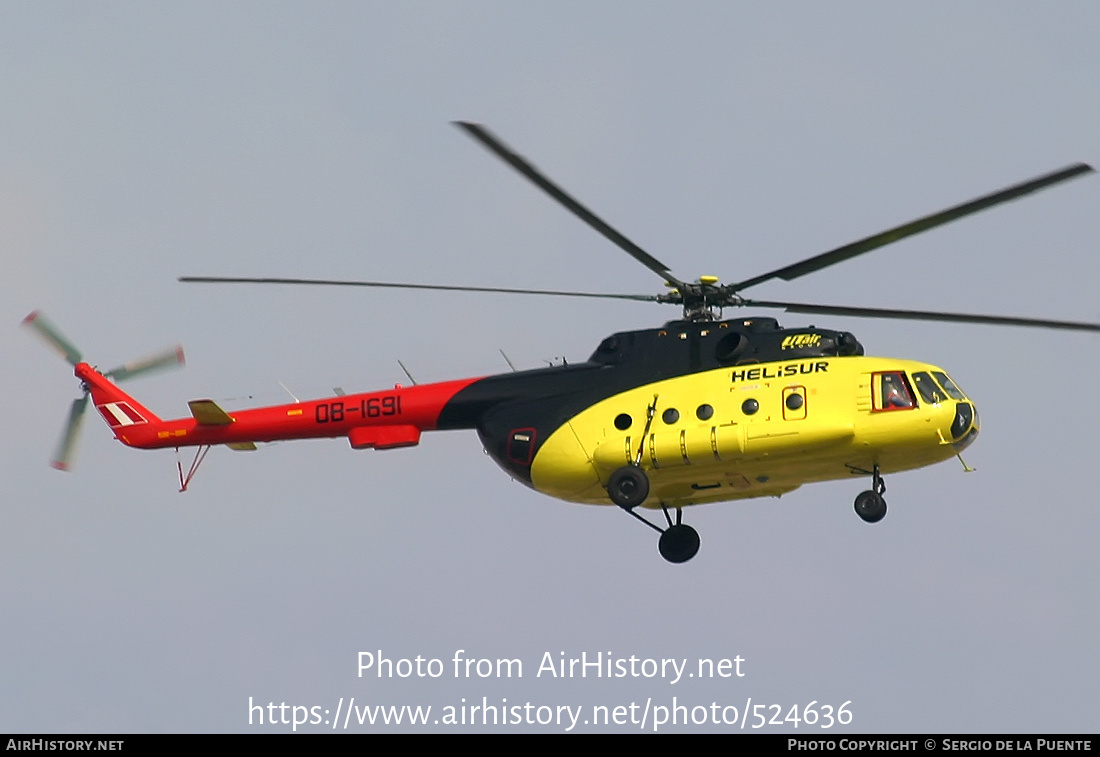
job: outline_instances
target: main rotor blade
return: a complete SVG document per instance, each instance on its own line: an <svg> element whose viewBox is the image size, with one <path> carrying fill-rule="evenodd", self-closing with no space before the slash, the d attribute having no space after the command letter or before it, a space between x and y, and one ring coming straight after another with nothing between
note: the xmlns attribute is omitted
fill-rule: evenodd
<svg viewBox="0 0 1100 757"><path fill-rule="evenodd" d="M247 283L301 285L342 286L417 289L422 290L481 292L496 293L522 294L621 299L637 301L658 301L658 295L625 294L503 288L448 285L431 285L366 281L284 278L184 276L177 280L184 283Z"/></svg>
<svg viewBox="0 0 1100 757"><path fill-rule="evenodd" d="M779 269L729 286L732 290L739 291L774 278L780 278L788 281L873 250L904 238L1053 185L1095 170L1090 165L1079 163L921 218Z"/></svg>
<svg viewBox="0 0 1100 757"><path fill-rule="evenodd" d="M455 121L454 124L464 130L488 149L510 165L590 226L665 280L679 286L684 286L681 282L670 274L668 267L656 259L596 215L544 175L522 157L514 152L483 126L469 122Z"/></svg>
<svg viewBox="0 0 1100 757"><path fill-rule="evenodd" d="M38 311L34 311L25 318L22 323L33 330L64 357L73 367L83 360L79 350L46 318Z"/></svg>
<svg viewBox="0 0 1100 757"><path fill-rule="evenodd" d="M116 381L121 381L145 373L171 367L182 366L185 361L182 346L177 345L169 349L138 360L132 361L104 373L103 375Z"/></svg>
<svg viewBox="0 0 1100 757"><path fill-rule="evenodd" d="M741 305L754 307L776 308L797 313L839 315L890 319L917 320L994 325L1003 325L1067 330L1100 332L1100 324L1096 323L1078 322L985 315L891 309L884 309L753 300L745 299Z"/></svg>
<svg viewBox="0 0 1100 757"><path fill-rule="evenodd" d="M59 470L66 471L70 469L74 447L82 424L89 397L88 392L73 402L59 443L50 465Z"/></svg>

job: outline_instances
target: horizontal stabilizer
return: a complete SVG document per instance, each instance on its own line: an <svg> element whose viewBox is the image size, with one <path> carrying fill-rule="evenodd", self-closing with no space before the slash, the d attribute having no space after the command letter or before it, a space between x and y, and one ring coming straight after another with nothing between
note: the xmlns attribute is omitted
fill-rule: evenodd
<svg viewBox="0 0 1100 757"><path fill-rule="evenodd" d="M232 442L225 445L232 450L239 451L254 451L258 449L254 442Z"/></svg>
<svg viewBox="0 0 1100 757"><path fill-rule="evenodd" d="M234 422L232 417L212 400L208 399L191 400L188 404L194 418L201 425L228 425Z"/></svg>

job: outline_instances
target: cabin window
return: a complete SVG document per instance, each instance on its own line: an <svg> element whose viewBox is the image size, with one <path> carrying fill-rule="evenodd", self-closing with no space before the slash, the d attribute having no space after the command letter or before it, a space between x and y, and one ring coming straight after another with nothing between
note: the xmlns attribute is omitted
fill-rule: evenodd
<svg viewBox="0 0 1100 757"><path fill-rule="evenodd" d="M905 410L915 408L916 404L904 373L899 371L893 372L874 373L872 382L874 410L881 411Z"/></svg>
<svg viewBox="0 0 1100 757"><path fill-rule="evenodd" d="M698 419L703 421L708 420L713 416L714 410L712 406L708 404L702 404L697 409L696 414Z"/></svg>
<svg viewBox="0 0 1100 757"><path fill-rule="evenodd" d="M614 418L614 425L618 430L623 431L629 429L632 424L632 418L629 414L621 413Z"/></svg>
<svg viewBox="0 0 1100 757"><path fill-rule="evenodd" d="M759 402L756 400L751 398L744 401L741 406L742 412L746 415L754 415L759 409Z"/></svg>
<svg viewBox="0 0 1100 757"><path fill-rule="evenodd" d="M668 425L675 424L679 419L679 413L677 409L673 408L668 408L663 412L662 417L663 422Z"/></svg>
<svg viewBox="0 0 1100 757"><path fill-rule="evenodd" d="M806 388L802 386L785 387L782 391L783 399L783 416L785 420L804 420L807 416Z"/></svg>

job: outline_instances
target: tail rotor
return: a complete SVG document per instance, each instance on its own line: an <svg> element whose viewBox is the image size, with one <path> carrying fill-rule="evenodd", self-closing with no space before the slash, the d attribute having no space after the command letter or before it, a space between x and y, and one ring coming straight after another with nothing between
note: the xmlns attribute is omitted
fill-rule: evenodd
<svg viewBox="0 0 1100 757"><path fill-rule="evenodd" d="M104 376L115 381L122 381L143 374L167 368L172 368L183 365L185 361L182 346L177 345L173 347L138 360L132 361L105 372Z"/></svg>
<svg viewBox="0 0 1100 757"><path fill-rule="evenodd" d="M51 346L59 352L74 368L82 359L82 353L65 337L60 332L49 320L38 311L34 311L23 320L23 324L33 330Z"/></svg>
<svg viewBox="0 0 1100 757"><path fill-rule="evenodd" d="M69 471L76 441L83 423L84 415L89 399L89 393L85 390L83 396L73 401L62 436L51 462L51 466L58 470Z"/></svg>
<svg viewBox="0 0 1100 757"><path fill-rule="evenodd" d="M59 470L69 470L89 399L89 388L82 384L83 394L72 403L59 443L50 465ZM105 377L117 382L155 371L184 365L184 354L181 346L176 346L138 360L126 363L103 373ZM23 324L30 328L59 353L71 365L75 367L83 361L82 353L60 331L56 326L38 311L34 311L23 320Z"/></svg>

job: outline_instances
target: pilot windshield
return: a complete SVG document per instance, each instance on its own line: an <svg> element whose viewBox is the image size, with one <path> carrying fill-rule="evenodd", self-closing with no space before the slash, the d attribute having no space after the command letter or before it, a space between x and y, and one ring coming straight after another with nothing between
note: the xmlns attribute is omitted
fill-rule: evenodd
<svg viewBox="0 0 1100 757"><path fill-rule="evenodd" d="M924 402L931 404L940 404L948 398L944 391L934 380L928 372L919 372L912 375L913 382L917 390Z"/></svg>
<svg viewBox="0 0 1100 757"><path fill-rule="evenodd" d="M938 382L943 388L947 395L953 399L960 400L966 399L964 395L958 387L951 380L944 372L935 371L933 374Z"/></svg>

